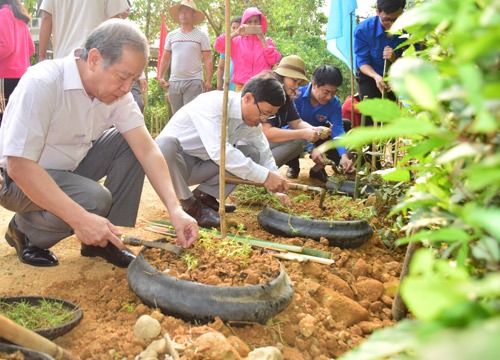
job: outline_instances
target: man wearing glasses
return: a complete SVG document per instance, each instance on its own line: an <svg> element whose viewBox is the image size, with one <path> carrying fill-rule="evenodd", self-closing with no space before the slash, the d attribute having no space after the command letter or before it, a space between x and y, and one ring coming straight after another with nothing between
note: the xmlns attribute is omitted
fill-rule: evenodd
<svg viewBox="0 0 500 360"><path fill-rule="evenodd" d="M197 220L199 226L210 228L220 226L219 209L219 168L221 157L221 125L223 113L223 91L213 91L202 94L176 112L166 126L155 140L159 146L167 162L177 196L184 210ZM267 190L281 193L288 190L288 183L279 173L268 142L263 133L261 124L271 118L285 102L285 94L282 86L275 78L254 77L246 83L241 93L229 92L227 111L226 156L225 170L240 178L263 184ZM229 195L236 185L227 184L225 198ZM226 212L235 211L234 205L226 205ZM188 186L199 185L192 191Z"/></svg>
<svg viewBox="0 0 500 360"><path fill-rule="evenodd" d="M403 37L397 35L391 36L386 32L403 12L406 2L405 0L377 0L377 15L369 18L359 24L356 28L354 34L354 50L356 57L356 76L359 95L361 100L366 96L369 98L381 98L384 90L390 90L388 85L384 80L384 65L385 59L391 63L401 56L403 51L402 49L393 50L407 39ZM367 117L366 121L366 125L373 125L372 119ZM395 100L394 94L389 91L388 98Z"/></svg>

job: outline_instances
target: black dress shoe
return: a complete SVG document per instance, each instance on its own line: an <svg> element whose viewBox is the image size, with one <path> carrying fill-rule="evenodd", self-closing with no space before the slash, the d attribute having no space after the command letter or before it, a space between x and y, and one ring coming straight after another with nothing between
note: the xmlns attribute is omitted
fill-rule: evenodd
<svg viewBox="0 0 500 360"><path fill-rule="evenodd" d="M289 166L287 171L286 173L286 177L292 179L297 179L300 171L300 168L296 168L291 166Z"/></svg>
<svg viewBox="0 0 500 360"><path fill-rule="evenodd" d="M136 257L129 249L121 250L119 249L113 244L109 242L106 247L94 246L87 245L82 243L81 246L81 255L85 257L101 257L110 263L122 268L127 268L128 266Z"/></svg>
<svg viewBox="0 0 500 360"><path fill-rule="evenodd" d="M188 208L183 210L187 213L194 218L197 222L199 226L207 228L216 228L220 226L220 218L217 212L211 208L207 206L199 200L195 200L195 202Z"/></svg>
<svg viewBox="0 0 500 360"><path fill-rule="evenodd" d="M309 177L320 181L326 183L328 180L328 176L325 170L326 169L320 169L322 170L314 171L312 168L309 173Z"/></svg>
<svg viewBox="0 0 500 360"><path fill-rule="evenodd" d="M32 266L45 267L54 266L58 265L58 259L50 250L38 248L32 244L26 235L18 230L14 219L13 217L9 224L5 237L6 240L9 245L15 248L17 255L21 262Z"/></svg>
<svg viewBox="0 0 500 360"><path fill-rule="evenodd" d="M194 197L198 200L202 202L204 204L217 212L219 211L219 203L216 198L212 196L197 189L196 188L193 192ZM231 213L235 211L237 207L233 204L225 204L225 212L227 213Z"/></svg>

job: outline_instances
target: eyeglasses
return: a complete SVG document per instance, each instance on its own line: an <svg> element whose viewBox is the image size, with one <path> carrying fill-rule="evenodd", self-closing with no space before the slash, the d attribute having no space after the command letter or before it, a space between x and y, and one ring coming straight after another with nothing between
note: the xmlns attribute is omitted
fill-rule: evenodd
<svg viewBox="0 0 500 360"><path fill-rule="evenodd" d="M261 121L272 119L274 119L276 116L276 114L264 114L261 110L257 102L255 100L254 102L257 107L260 114L259 116Z"/></svg>
<svg viewBox="0 0 500 360"><path fill-rule="evenodd" d="M396 18L380 18L380 21L383 23L391 23L391 24L395 22L398 19Z"/></svg>

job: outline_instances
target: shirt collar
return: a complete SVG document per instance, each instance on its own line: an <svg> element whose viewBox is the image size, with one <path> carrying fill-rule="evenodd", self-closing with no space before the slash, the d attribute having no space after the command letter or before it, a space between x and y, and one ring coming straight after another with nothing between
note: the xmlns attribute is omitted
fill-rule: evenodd
<svg viewBox="0 0 500 360"><path fill-rule="evenodd" d="M82 49L76 49L73 53L63 58L64 76L64 90L85 90L82 83L79 71L77 65L77 59L79 59L79 54Z"/></svg>
<svg viewBox="0 0 500 360"><path fill-rule="evenodd" d="M301 95L301 97L305 98L309 98L312 87L312 82L306 86L299 88L302 89L303 89L303 91Z"/></svg>
<svg viewBox="0 0 500 360"><path fill-rule="evenodd" d="M387 36L385 29L383 28L381 23L380 20L379 16L376 16L375 22L376 32L376 37L383 35Z"/></svg>

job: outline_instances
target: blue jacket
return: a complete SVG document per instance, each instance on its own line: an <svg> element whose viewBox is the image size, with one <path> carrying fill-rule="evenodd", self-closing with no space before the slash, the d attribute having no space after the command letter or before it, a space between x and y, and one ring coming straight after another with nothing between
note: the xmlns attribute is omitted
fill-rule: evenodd
<svg viewBox="0 0 500 360"><path fill-rule="evenodd" d="M354 32L354 52L356 56L356 68L358 69L363 65L370 65L379 75L383 75L384 60L383 57L383 50L385 46L389 46L394 49L407 39L395 35L389 38L388 39L387 34L381 24L378 16L373 16L358 24ZM397 58L401 56L403 51L401 48L396 51Z"/></svg>
<svg viewBox="0 0 500 360"><path fill-rule="evenodd" d="M333 97L328 104L324 105L319 104L316 108L313 108L310 99L310 94L312 86L312 82L311 84L299 88L300 95L294 101L296 107L301 119L307 122L313 126L323 126L330 127L330 123L332 125L331 130L332 139L345 133L344 130L342 118L342 105L337 96ZM340 156L346 153L346 149L343 147L337 147L337 150Z"/></svg>

